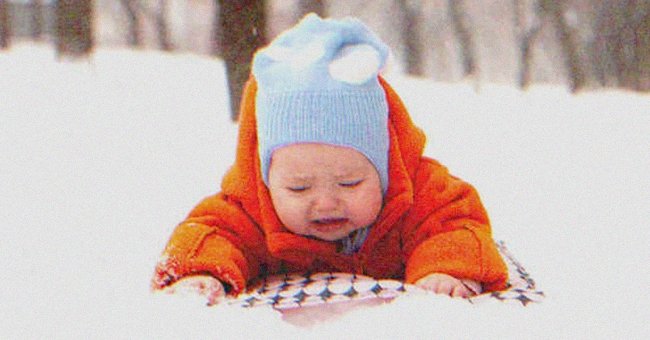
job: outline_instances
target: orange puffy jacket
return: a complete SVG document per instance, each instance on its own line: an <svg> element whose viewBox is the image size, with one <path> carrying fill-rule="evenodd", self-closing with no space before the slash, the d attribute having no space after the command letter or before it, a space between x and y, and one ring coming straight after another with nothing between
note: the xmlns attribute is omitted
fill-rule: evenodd
<svg viewBox="0 0 650 340"><path fill-rule="evenodd" d="M444 273L458 278L471 279L482 283L485 290L500 290L506 287L507 269L493 242L488 218L477 193L472 186L450 175L447 169L436 161L422 156L425 140L423 132L413 124L401 100L388 84L380 78L386 93L389 109L390 148L389 153L389 186L384 198L384 206L360 250L352 255L339 254L335 243L307 238L290 232L283 227L275 212L267 189L262 180L258 156L255 115L256 82L251 78L245 89L242 104L236 160L223 179L220 193L204 199L174 231L156 268L152 285L154 289L161 289L186 276L207 274L215 277L225 284L230 294L237 294L246 288L248 282L260 275L284 272L335 271L361 273L377 278L397 278L412 283L431 273Z"/></svg>

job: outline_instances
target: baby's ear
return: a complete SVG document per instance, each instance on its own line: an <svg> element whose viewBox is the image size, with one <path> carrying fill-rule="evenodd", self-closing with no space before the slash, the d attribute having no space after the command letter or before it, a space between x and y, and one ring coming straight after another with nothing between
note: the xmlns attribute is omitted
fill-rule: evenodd
<svg viewBox="0 0 650 340"><path fill-rule="evenodd" d="M361 85L372 79L376 78L379 73L381 65L381 55L374 47L368 44L359 44L355 45L350 45L343 47L329 64L329 73L332 78L343 82L355 85Z"/></svg>

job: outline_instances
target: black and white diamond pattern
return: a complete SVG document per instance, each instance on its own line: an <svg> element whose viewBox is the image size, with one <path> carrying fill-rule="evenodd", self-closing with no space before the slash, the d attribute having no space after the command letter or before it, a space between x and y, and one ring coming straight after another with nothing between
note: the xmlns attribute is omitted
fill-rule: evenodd
<svg viewBox="0 0 650 340"><path fill-rule="evenodd" d="M271 276L261 279L258 283L251 286L245 293L241 294L229 303L243 307L270 306L276 309L285 309L345 301L378 298L389 300L404 294L421 294L426 292L416 286L404 283L398 280L386 279L377 280L368 276L348 273L318 273L308 274L293 273L289 274ZM531 303L541 302L544 297L544 293L536 289L534 281L520 263L516 261L501 240L497 246L508 267L510 279L506 290L481 294L467 300L472 303L478 303L488 300L496 300L506 302L513 302L525 306Z"/></svg>

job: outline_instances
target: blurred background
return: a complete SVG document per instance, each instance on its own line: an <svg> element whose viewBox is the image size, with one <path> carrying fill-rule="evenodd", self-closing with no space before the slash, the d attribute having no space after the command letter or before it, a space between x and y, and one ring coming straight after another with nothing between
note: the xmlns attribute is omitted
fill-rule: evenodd
<svg viewBox="0 0 650 340"><path fill-rule="evenodd" d="M255 50L295 23L306 13L315 12L322 16L337 17L354 16L360 18L389 44L393 53L393 66L408 74L444 82L467 80L478 83L505 83L525 89L532 84L541 83L564 84L571 92L586 91L603 88L620 88L644 92L650 91L650 0L644 0L343 0L246 0L0 0L0 53L15 44L36 42L51 44L60 60L92 58L93 49L120 47L209 55L225 60L231 95L232 118L236 119L242 84L248 76L251 58Z"/></svg>

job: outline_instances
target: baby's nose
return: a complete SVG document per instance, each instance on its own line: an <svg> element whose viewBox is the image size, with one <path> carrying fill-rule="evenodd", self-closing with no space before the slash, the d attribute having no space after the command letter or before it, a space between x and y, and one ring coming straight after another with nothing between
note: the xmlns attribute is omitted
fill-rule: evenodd
<svg viewBox="0 0 650 340"><path fill-rule="evenodd" d="M316 196L313 203L314 209L320 212L324 212L331 211L337 209L339 201L335 194L330 193L326 192Z"/></svg>

